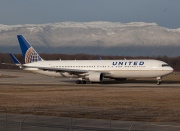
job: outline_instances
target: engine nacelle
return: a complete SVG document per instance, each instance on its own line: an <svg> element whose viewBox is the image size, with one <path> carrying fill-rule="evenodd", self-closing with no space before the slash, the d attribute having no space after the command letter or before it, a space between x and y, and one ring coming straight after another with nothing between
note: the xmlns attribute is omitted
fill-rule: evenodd
<svg viewBox="0 0 180 131"><path fill-rule="evenodd" d="M89 80L89 81L94 82L101 82L102 81L104 76L103 75L102 73L98 72L93 72L89 74L86 78L90 79Z"/></svg>

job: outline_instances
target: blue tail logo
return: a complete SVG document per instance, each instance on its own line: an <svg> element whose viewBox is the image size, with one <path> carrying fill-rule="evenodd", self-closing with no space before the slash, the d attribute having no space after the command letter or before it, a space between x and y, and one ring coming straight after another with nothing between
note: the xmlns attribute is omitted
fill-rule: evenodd
<svg viewBox="0 0 180 131"><path fill-rule="evenodd" d="M29 43L22 35L17 35L18 40L21 48L22 53L25 59L25 63L30 63L44 60L39 56L39 55Z"/></svg>

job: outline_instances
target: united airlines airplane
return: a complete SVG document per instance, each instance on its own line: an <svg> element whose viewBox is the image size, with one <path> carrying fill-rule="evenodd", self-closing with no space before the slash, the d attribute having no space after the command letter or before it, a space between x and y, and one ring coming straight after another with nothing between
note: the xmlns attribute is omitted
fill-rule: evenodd
<svg viewBox="0 0 180 131"><path fill-rule="evenodd" d="M171 73L174 69L171 67L166 63L162 61L156 60L144 60L140 59L128 60L54 60L46 61L48 60L43 60L39 55L29 43L22 35L18 35L17 37L20 45L23 56L25 60L25 64L21 64L11 53L11 56L16 65L20 67L21 69L49 76L58 77L77 78L76 84L85 84L87 80L88 81L93 82L100 82L105 78L113 79L118 80L124 80L128 78L156 78L157 80L157 84L160 85L162 77L167 75Z"/></svg>

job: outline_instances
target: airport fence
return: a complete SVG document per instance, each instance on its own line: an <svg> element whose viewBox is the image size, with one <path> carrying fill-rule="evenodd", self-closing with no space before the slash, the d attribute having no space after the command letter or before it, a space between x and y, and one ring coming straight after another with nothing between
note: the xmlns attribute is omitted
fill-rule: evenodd
<svg viewBox="0 0 180 131"><path fill-rule="evenodd" d="M50 109L35 109L31 110L23 108L6 108L4 107L0 109L0 131L57 131L87 131L85 130L94 131L112 131L127 130L125 131L137 130L141 128L150 129L165 129L170 128L170 130L180 130L180 110L168 109L171 112L163 112L165 117L157 115L159 114L154 114L150 113L145 116L128 114L124 115L123 113L110 113L112 112L106 113L97 113L93 111L99 109L95 108L92 108L88 111L83 111L79 110L78 114L72 110L66 111L67 112ZM167 124L162 126L161 124L157 124L158 120L160 122L166 121L164 122L170 122L170 123L174 122L173 125ZM99 119L93 119L92 116L97 118ZM131 120L139 120L137 121L129 121ZM84 115L87 118L83 118ZM155 124L152 118L154 118ZM122 117L123 119L118 120Z"/></svg>

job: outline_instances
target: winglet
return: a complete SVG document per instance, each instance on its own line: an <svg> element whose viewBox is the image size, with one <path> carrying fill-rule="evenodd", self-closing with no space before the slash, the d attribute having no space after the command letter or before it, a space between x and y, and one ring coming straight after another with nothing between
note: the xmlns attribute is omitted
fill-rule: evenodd
<svg viewBox="0 0 180 131"><path fill-rule="evenodd" d="M102 59L99 55L98 60L102 60Z"/></svg>
<svg viewBox="0 0 180 131"><path fill-rule="evenodd" d="M18 40L20 45L23 56L25 59L25 63L30 63L34 62L41 61L43 60L35 50L25 38L21 35L17 35Z"/></svg>

